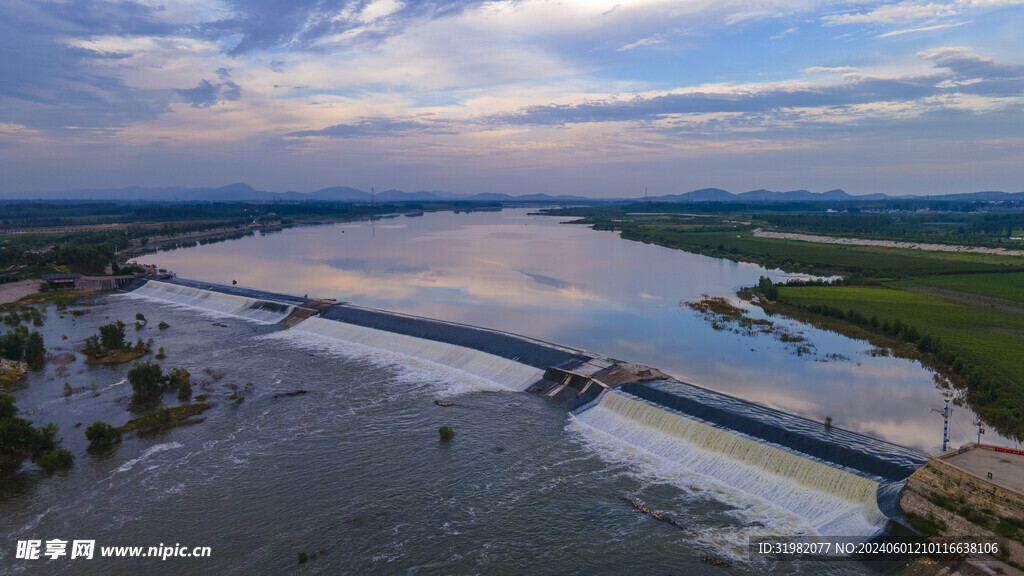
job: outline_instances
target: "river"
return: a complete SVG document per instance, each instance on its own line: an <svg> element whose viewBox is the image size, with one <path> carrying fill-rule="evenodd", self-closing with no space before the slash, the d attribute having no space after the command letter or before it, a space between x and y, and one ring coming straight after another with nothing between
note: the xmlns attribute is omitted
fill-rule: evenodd
<svg viewBox="0 0 1024 576"><path fill-rule="evenodd" d="M741 491L617 437L597 418L576 418L542 399L444 366L279 327L123 294L97 295L73 305L79 316L48 306L42 331L51 354L67 353L104 323L144 313L149 322L143 329L128 328L128 338L150 338L167 353L162 367L190 370L195 394L208 394L213 405L202 422L150 436L128 437L111 454L89 455L83 429L96 419L119 425L131 417L125 366L86 366L80 357L31 373L13 394L20 409L36 423L55 422L76 459L73 469L47 477L30 473L0 487L0 572L18 574L321 574L693 574L720 570L701 559L718 558L738 574L857 574L866 570L855 562L779 563L747 555L748 539L768 535L816 535L813 522L772 501ZM933 451L941 437L941 419L928 410L942 402L928 371L906 360L871 357L867 345L813 329L800 328L816 350L802 356L769 335L748 336L717 330L680 302L709 294L726 295L766 274L781 281L786 274L622 240L615 235L511 210L498 213L436 213L414 218L299 228L144 257L185 277L321 297L507 330L654 366L687 381L819 420L831 414L836 425ZM210 546L210 558L30 560L14 558L17 540L90 539L103 546ZM628 498L677 521L678 526L656 521L623 501ZM439 425L456 431L451 443L438 443ZM954 426L954 442L969 440L969 434ZM300 565L298 552L314 557Z"/></svg>

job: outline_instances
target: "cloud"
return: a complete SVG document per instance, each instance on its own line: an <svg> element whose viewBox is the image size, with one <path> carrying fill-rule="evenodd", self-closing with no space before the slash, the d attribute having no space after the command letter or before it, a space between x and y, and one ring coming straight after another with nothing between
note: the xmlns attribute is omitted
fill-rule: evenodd
<svg viewBox="0 0 1024 576"><path fill-rule="evenodd" d="M939 30L962 26L967 22L957 22L959 23L940 24L929 26L897 30L879 34L874 37L878 38L884 38L913 33Z"/></svg>
<svg viewBox="0 0 1024 576"><path fill-rule="evenodd" d="M854 24L888 24L918 20L924 20L959 14L961 10L956 6L952 4L929 3L925 4L909 0L895 4L883 5L869 12L828 15L820 18L827 26L834 26Z"/></svg>
<svg viewBox="0 0 1024 576"><path fill-rule="evenodd" d="M202 109L221 103L238 100L241 96L241 87L233 81L227 80L230 76L225 69L221 68L217 73L226 81L215 84L203 78L195 88L183 89L174 89L180 98L189 103L192 107Z"/></svg>
<svg viewBox="0 0 1024 576"><path fill-rule="evenodd" d="M770 39L775 40L780 39L797 31L799 29L796 27L791 27L775 35L771 36Z"/></svg>
<svg viewBox="0 0 1024 576"><path fill-rule="evenodd" d="M846 73L855 72L859 69L855 67L846 66L830 67L815 66L815 67L804 68L804 72L813 74L824 73Z"/></svg>
<svg viewBox="0 0 1024 576"><path fill-rule="evenodd" d="M356 138L370 136L401 136L419 134L458 134L454 123L449 121L430 118L418 118L395 119L384 117L374 117L355 122L339 124L320 129L296 131L285 134L286 137L299 138L319 137L338 138Z"/></svg>
<svg viewBox="0 0 1024 576"><path fill-rule="evenodd" d="M973 53L971 49L964 47L942 47L920 52L919 56L939 67L948 70L951 74L947 85L956 87L957 91L969 94L992 96L1021 97L1024 93L1024 65L999 64L989 58L985 58Z"/></svg>
<svg viewBox="0 0 1024 576"><path fill-rule="evenodd" d="M413 2L405 3L393 0L294 0L283 2L276 0L231 0L230 5L234 17L206 24L202 27L209 33L221 36L239 35L241 40L229 52L236 56L256 51L286 46L293 50L323 50L326 44L332 46L357 46L367 43L376 44L399 33L413 23L452 16L479 3L473 0L435 0L431 2Z"/></svg>
<svg viewBox="0 0 1024 576"><path fill-rule="evenodd" d="M123 59L123 54L97 52L69 44L66 39L78 26L93 25L108 16L107 27L129 33L140 31L168 31L166 25L146 21L147 7L123 6L98 1L94 4L71 2L57 6L47 4L29 7L17 2L0 3L0 121L14 122L35 129L61 130L66 126L112 129L136 122L154 120L169 109L170 95L159 91L132 87L117 77L97 71L92 63L115 65ZM91 13L88 6L94 6L96 13Z"/></svg>
<svg viewBox="0 0 1024 576"><path fill-rule="evenodd" d="M765 113L785 108L846 105L876 101L917 99L938 93L935 77L919 77L887 78L863 77L835 84L800 84L790 83L744 87L721 86L717 87L697 88L684 92L673 92L657 96L602 100L570 105L531 106L510 114L498 115L492 118L494 122L518 125L557 125L575 123L619 121L648 121L662 116L674 114L702 114L722 112L754 112Z"/></svg>
<svg viewBox="0 0 1024 576"><path fill-rule="evenodd" d="M663 35L659 33L646 38L641 39L631 43L622 46L617 50L620 52L628 51L640 47L650 46L659 44L664 41Z"/></svg>

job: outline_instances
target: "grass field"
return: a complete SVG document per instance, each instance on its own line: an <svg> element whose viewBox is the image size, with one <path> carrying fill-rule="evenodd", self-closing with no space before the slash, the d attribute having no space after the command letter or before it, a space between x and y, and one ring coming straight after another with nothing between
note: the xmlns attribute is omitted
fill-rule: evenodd
<svg viewBox="0 0 1024 576"><path fill-rule="evenodd" d="M999 255L829 244L754 237L750 231L756 224L737 214L695 218L680 214L584 214L596 228L620 230L623 238L671 247L709 256L758 263L766 267L826 276L836 274L844 276L843 285L809 286L778 286L777 301L759 301L770 312L779 313L860 339L866 339L901 356L918 359L945 376L964 391L972 408L993 428L1011 438L1024 439L1024 316L1013 306L985 300L986 296L1024 303L1024 258ZM940 295L913 290L920 288L933 288L952 292ZM898 321L908 330L890 329Z"/></svg>
<svg viewBox="0 0 1024 576"><path fill-rule="evenodd" d="M869 318L875 316L881 321L893 322L898 319L903 323L915 326L922 335L929 334L964 352L975 363L988 365L994 372L1024 385L1024 316L980 306L973 306L930 295L877 286L780 287L779 298L786 302L808 306L815 304L833 306L845 311L852 309Z"/></svg>
<svg viewBox="0 0 1024 576"><path fill-rule="evenodd" d="M866 318L876 318L879 324L899 322L914 327L920 335L940 339L945 350L964 368L958 373L949 362L940 361L935 355L920 354L915 346L906 342L897 344L897 349L912 352L906 355L919 358L962 385L968 384L968 400L978 414L1004 435L1021 438L1024 433L1024 316L987 307L960 303L936 296L881 286L820 286L796 287L779 286L779 302L790 307L788 314L813 323L822 318L792 307L829 306L847 312L853 310ZM879 329L823 318L825 327L834 327L855 337L866 337L874 342L877 336L887 343L894 341Z"/></svg>
<svg viewBox="0 0 1024 576"><path fill-rule="evenodd" d="M924 286L994 297L1017 301L1024 302L1024 272L1000 274L980 274L936 276L922 277L899 282L896 286Z"/></svg>
<svg viewBox="0 0 1024 576"><path fill-rule="evenodd" d="M1017 268L1024 269L1024 258L998 255L945 252L863 246L848 246L754 237L748 230L724 231L695 231L670 225L645 224L624 226L621 233L624 238L659 244L708 255L755 262L792 271L827 273L857 273L867 276L896 279L914 276L995 272Z"/></svg>

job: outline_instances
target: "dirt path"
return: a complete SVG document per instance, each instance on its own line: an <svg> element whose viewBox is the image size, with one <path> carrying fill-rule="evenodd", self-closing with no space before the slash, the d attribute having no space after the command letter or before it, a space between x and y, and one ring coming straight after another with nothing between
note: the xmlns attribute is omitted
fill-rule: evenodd
<svg viewBox="0 0 1024 576"><path fill-rule="evenodd" d="M817 243L867 246L913 249L932 251L990 254L1013 256L1024 256L1024 250L1008 250L1001 248L994 248L936 244L848 238L841 238L817 235L793 233L771 232L756 228L751 233L756 237L792 240Z"/></svg>
<svg viewBox="0 0 1024 576"><path fill-rule="evenodd" d="M987 307L1018 314L1024 315L1024 302L1020 302L1001 298L926 286L901 286L900 288L909 291L931 295L967 304Z"/></svg>
<svg viewBox="0 0 1024 576"><path fill-rule="evenodd" d="M0 284L0 304L4 304L13 302L25 296L38 292L40 283L40 280L24 280L24 281Z"/></svg>

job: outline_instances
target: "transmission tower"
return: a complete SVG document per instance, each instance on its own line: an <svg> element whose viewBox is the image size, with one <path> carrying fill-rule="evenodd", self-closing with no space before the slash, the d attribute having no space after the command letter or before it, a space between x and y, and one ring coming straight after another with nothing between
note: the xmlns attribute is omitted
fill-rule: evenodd
<svg viewBox="0 0 1024 576"><path fill-rule="evenodd" d="M949 439L948 426L949 428L949 419L952 413L952 410L949 405L950 396L946 395L945 398L945 407L941 410L933 408L932 411L942 415L944 420L943 437L942 452L946 451L948 447Z"/></svg>

